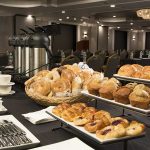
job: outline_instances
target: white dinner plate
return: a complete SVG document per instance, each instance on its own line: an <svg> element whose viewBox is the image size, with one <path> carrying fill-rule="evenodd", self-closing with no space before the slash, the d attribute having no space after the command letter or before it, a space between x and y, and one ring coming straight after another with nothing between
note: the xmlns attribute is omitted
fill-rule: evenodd
<svg viewBox="0 0 150 150"><path fill-rule="evenodd" d="M7 84L0 84L0 86L11 86L16 84L14 82L10 82Z"/></svg>
<svg viewBox="0 0 150 150"><path fill-rule="evenodd" d="M0 96L4 96L11 95L15 94L15 91L11 90L13 91L10 91L10 92L6 94L0 93Z"/></svg>

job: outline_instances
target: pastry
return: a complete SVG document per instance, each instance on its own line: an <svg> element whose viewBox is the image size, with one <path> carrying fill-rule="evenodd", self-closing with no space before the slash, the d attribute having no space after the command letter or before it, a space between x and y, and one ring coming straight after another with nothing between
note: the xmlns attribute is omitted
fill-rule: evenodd
<svg viewBox="0 0 150 150"><path fill-rule="evenodd" d="M46 96L50 93L51 89L51 83L46 81L45 79L40 79L42 80L39 80L35 82L34 82L30 85L30 89L29 89L31 93L40 95L45 96Z"/></svg>
<svg viewBox="0 0 150 150"><path fill-rule="evenodd" d="M148 92L149 94L150 92L150 88L147 86L143 84L138 84L138 86L137 84L133 90L134 91L139 90L143 90Z"/></svg>
<svg viewBox="0 0 150 150"><path fill-rule="evenodd" d="M71 105L67 103L64 103L60 104L54 108L52 109L52 113L53 113L58 116L61 117L61 114L62 112L70 107L71 107Z"/></svg>
<svg viewBox="0 0 150 150"><path fill-rule="evenodd" d="M135 69L136 72L141 72L143 70L143 66L142 66L138 64L134 64L130 65Z"/></svg>
<svg viewBox="0 0 150 150"><path fill-rule="evenodd" d="M125 87L130 88L132 91L135 87L136 85L137 87L137 83L129 83L125 85Z"/></svg>
<svg viewBox="0 0 150 150"><path fill-rule="evenodd" d="M110 79L107 81L102 82L101 87L99 90L99 93L101 97L112 100L113 98L113 92L116 91L119 86L117 82L115 81L117 80Z"/></svg>
<svg viewBox="0 0 150 150"><path fill-rule="evenodd" d="M140 77L140 78L145 79L150 79L150 66L147 66L143 67L142 73Z"/></svg>
<svg viewBox="0 0 150 150"><path fill-rule="evenodd" d="M150 100L150 95L147 91L138 89L139 90L134 90L129 96L130 103L132 106L144 109L148 109L149 108Z"/></svg>
<svg viewBox="0 0 150 150"><path fill-rule="evenodd" d="M70 84L69 80L65 79L61 79L63 78L59 79L55 81L54 80L51 84L52 90L55 95L55 96L59 97L63 97L64 95L64 97L69 95L71 92L71 82Z"/></svg>
<svg viewBox="0 0 150 150"><path fill-rule="evenodd" d="M73 123L78 126L82 126L90 122L92 120L89 120L89 119L82 116L78 116L74 118Z"/></svg>
<svg viewBox="0 0 150 150"><path fill-rule="evenodd" d="M79 95L81 93L82 87L82 83L83 83L80 77L78 76L74 78L72 82L72 95L74 96L75 95Z"/></svg>
<svg viewBox="0 0 150 150"><path fill-rule="evenodd" d="M119 138L125 136L126 132L125 128L121 125L117 126L108 126L104 128L101 130L97 130L96 132L96 136L101 140L106 140L115 138Z"/></svg>
<svg viewBox="0 0 150 150"><path fill-rule="evenodd" d="M129 98L129 94L133 91L129 88L124 86L122 87L121 87L115 91L113 93L114 100L117 102L125 104L129 104L130 102L128 96Z"/></svg>
<svg viewBox="0 0 150 150"><path fill-rule="evenodd" d="M102 110L99 111L94 114L94 120L102 120L103 122L106 126L109 125L110 125L111 121L111 117L110 113Z"/></svg>
<svg viewBox="0 0 150 150"><path fill-rule="evenodd" d="M84 112L94 112L94 113L98 111L93 107L86 107L84 110Z"/></svg>
<svg viewBox="0 0 150 150"><path fill-rule="evenodd" d="M70 82L71 84L73 80L76 76L72 70L68 69L62 69L61 74L61 79L69 80Z"/></svg>
<svg viewBox="0 0 150 150"><path fill-rule="evenodd" d="M105 127L105 123L104 125L103 121L99 120L97 120L86 124L84 127L85 130L91 133L97 132L96 131L101 129Z"/></svg>
<svg viewBox="0 0 150 150"><path fill-rule="evenodd" d="M126 129L126 135L129 136L136 136L142 133L142 131L143 133L145 128L144 124L139 123L135 121L132 121L128 127Z"/></svg>
<svg viewBox="0 0 150 150"><path fill-rule="evenodd" d="M45 77L51 80L55 80L53 81L60 79L60 75L58 71L58 69L54 69L47 74L46 75Z"/></svg>
<svg viewBox="0 0 150 150"><path fill-rule="evenodd" d="M61 115L62 118L67 121L72 122L73 122L74 119L79 115L78 112L77 113L75 109L71 107L72 108L69 108L63 111Z"/></svg>
<svg viewBox="0 0 150 150"><path fill-rule="evenodd" d="M123 76L131 77L131 76L135 74L136 70L134 69L136 68L131 65L127 64L128 65L124 65L121 67L120 68L118 71L118 75Z"/></svg>
<svg viewBox="0 0 150 150"><path fill-rule="evenodd" d="M121 125L119 124L123 125L124 129L125 128L129 126L129 124L128 120L120 117L114 117L116 118L111 118L111 125L116 126Z"/></svg>

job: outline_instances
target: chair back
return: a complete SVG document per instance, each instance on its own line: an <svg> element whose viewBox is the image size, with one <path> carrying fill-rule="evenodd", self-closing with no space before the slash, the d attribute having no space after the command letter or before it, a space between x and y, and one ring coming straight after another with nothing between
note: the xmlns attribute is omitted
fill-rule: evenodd
<svg viewBox="0 0 150 150"><path fill-rule="evenodd" d="M115 74L116 73L118 68L120 64L120 56L117 54L115 54L113 55L108 58L106 68L104 74L106 77L112 77L114 73Z"/></svg>
<svg viewBox="0 0 150 150"><path fill-rule="evenodd" d="M75 63L79 63L80 61L80 60L77 56L71 55L67 57L66 57L62 63L61 64L61 65L65 65L70 64L71 65Z"/></svg>
<svg viewBox="0 0 150 150"><path fill-rule="evenodd" d="M99 55L94 55L90 57L87 61L87 65L95 71L99 71L99 73L102 69L103 64L104 65L105 58L105 54L100 53Z"/></svg>

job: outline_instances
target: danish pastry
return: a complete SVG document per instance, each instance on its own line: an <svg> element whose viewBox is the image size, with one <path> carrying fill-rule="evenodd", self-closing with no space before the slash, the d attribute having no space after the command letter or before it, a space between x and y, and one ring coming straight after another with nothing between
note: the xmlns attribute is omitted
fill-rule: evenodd
<svg viewBox="0 0 150 150"><path fill-rule="evenodd" d="M75 117L73 121L75 125L80 126L82 126L90 122L90 120L89 119L82 116L79 116Z"/></svg>
<svg viewBox="0 0 150 150"><path fill-rule="evenodd" d="M99 120L97 120L86 124L84 127L85 130L91 133L97 132L96 131L101 129L105 127L105 123L104 125L103 121Z"/></svg>
<svg viewBox="0 0 150 150"><path fill-rule="evenodd" d="M116 126L121 125L119 124L123 125L124 129L125 128L129 126L129 124L128 120L120 117L115 117L117 118L111 118L111 125Z"/></svg>
<svg viewBox="0 0 150 150"><path fill-rule="evenodd" d="M129 127L126 128L126 135L131 136L135 136L140 134L144 131L145 127L144 125L135 121L132 121L129 126Z"/></svg>
<svg viewBox="0 0 150 150"><path fill-rule="evenodd" d="M96 132L96 136L101 140L105 140L109 139L118 138L125 136L126 132L125 128L121 125L117 126L108 126L106 127L101 130L97 130Z"/></svg>

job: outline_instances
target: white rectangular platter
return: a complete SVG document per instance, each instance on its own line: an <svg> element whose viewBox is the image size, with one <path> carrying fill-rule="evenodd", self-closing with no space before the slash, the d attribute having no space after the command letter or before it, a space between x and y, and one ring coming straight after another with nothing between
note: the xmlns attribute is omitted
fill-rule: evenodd
<svg viewBox="0 0 150 150"><path fill-rule="evenodd" d="M87 92L89 91L82 91L81 93L86 96L89 97L97 99L97 100L105 102L119 106L124 108L136 111L142 113L146 115L150 115L150 105L148 109L143 109L135 107L129 104L124 104L114 101L116 100L111 100L104 98L103 98L99 96L93 95L89 93Z"/></svg>
<svg viewBox="0 0 150 150"><path fill-rule="evenodd" d="M34 147L40 143L40 142L27 128L23 125L12 115L3 115L5 116L0 116L0 121L3 120L7 120L12 122L16 125L21 129L24 131L25 131L26 135L32 142L33 143L19 145L17 146L12 146L0 148L0 150L6 150L6 149L10 150L8 149L13 150L22 149L26 149Z"/></svg>
<svg viewBox="0 0 150 150"><path fill-rule="evenodd" d="M49 145L36 148L31 149L33 150L95 150L93 149L87 145L77 138L73 138L71 139L60 142L52 144Z"/></svg>
<svg viewBox="0 0 150 150"><path fill-rule="evenodd" d="M150 80L146 79L135 78L131 77L121 76L117 74L114 74L113 76L118 79L120 80L134 82L146 84L150 84Z"/></svg>
<svg viewBox="0 0 150 150"><path fill-rule="evenodd" d="M85 136L99 144L101 144L115 142L121 141L129 139L137 138L141 137L145 135L145 133L140 134L142 135L134 136L127 136L120 138L115 138L107 140L103 141L105 140L101 140L95 136L97 135L93 133L90 133L84 129L84 127L79 126L75 126L73 122L68 122L64 120L65 119L59 117L52 113L52 109L55 107L51 106L53 107L50 107L49 111L46 111L47 113L58 120L59 120L68 126L69 126L73 129Z"/></svg>

